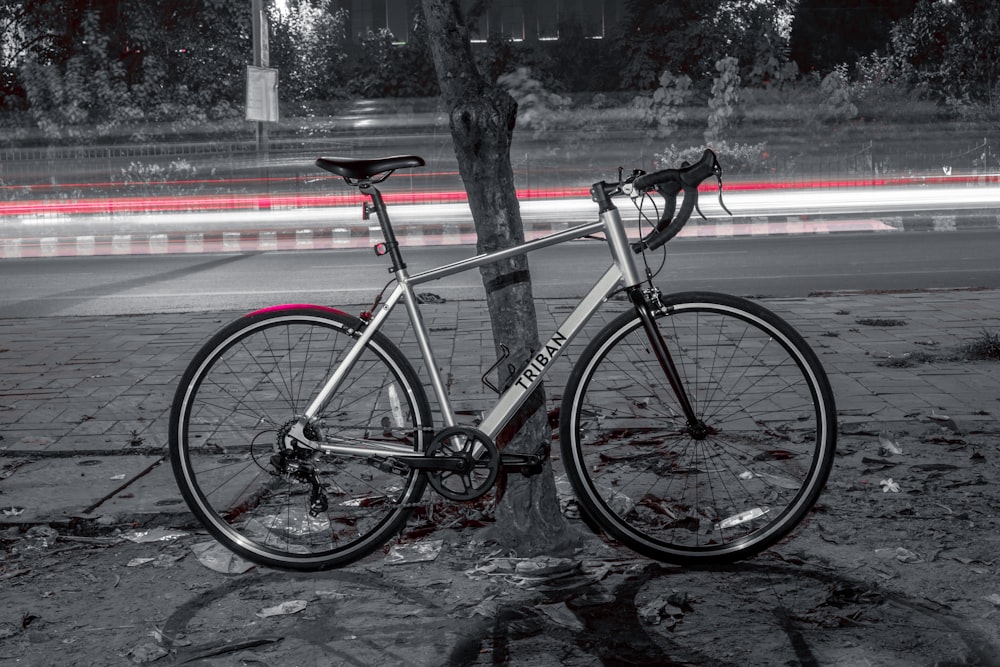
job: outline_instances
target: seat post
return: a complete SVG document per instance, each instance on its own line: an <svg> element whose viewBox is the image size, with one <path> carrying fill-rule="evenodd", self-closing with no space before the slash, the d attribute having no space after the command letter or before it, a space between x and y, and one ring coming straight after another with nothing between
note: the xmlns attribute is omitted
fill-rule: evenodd
<svg viewBox="0 0 1000 667"><path fill-rule="evenodd" d="M380 225L386 244L386 248L393 266L391 270L395 272L406 268L406 264L402 259L397 240L388 215L387 210L380 192L371 182L366 180L359 184L359 190L370 198Z"/></svg>

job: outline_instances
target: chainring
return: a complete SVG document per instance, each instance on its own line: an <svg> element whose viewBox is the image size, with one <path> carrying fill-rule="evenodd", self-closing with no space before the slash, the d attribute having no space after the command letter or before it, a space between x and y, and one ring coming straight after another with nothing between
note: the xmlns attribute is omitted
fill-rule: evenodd
<svg viewBox="0 0 1000 667"><path fill-rule="evenodd" d="M428 472L428 479L432 487L441 495L451 500L464 502L478 499L487 493L495 484L500 468L500 454L498 448L489 436L471 427L455 426L445 428L437 433L426 451L427 456L454 457L464 459L465 464L462 470L457 471L445 470Z"/></svg>

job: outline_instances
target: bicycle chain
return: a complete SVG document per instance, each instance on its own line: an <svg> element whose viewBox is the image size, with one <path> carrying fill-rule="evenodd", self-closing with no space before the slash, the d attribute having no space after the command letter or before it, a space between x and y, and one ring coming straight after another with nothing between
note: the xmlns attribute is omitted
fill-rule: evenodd
<svg viewBox="0 0 1000 667"><path fill-rule="evenodd" d="M431 507L435 505L454 506L466 506L475 501L454 501L443 496L439 493L428 483L423 492L420 501L408 503L394 503L398 506L404 509L414 509L422 507ZM430 496L437 496L438 502L431 501L427 498ZM499 477L493 486L493 491L500 485ZM491 501L495 507L497 501L496 496ZM502 468L499 474L508 474Z"/></svg>
<svg viewBox="0 0 1000 667"><path fill-rule="evenodd" d="M399 507L403 509L415 509L423 507L429 508L436 506L468 506L472 502L453 501L441 495L428 484L423 493L420 501L407 503L394 503ZM433 501L429 497L437 496L437 502ZM495 505L495 498L493 502Z"/></svg>

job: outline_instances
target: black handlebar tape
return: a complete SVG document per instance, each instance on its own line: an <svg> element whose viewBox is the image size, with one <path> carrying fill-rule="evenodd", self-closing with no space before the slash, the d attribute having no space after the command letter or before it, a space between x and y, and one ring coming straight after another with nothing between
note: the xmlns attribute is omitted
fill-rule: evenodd
<svg viewBox="0 0 1000 667"><path fill-rule="evenodd" d="M666 225L658 225L657 230L648 236L644 244L647 249L654 250L662 246L679 233L690 217L697 202L697 185L684 187L685 195L680 210L675 218Z"/></svg>
<svg viewBox="0 0 1000 667"><path fill-rule="evenodd" d="M697 204L698 190L700 183L712 175L721 176L721 168L714 153L707 148L697 163L678 169L667 169L638 177L633 184L636 189L647 190L655 187L665 199L665 207L664 212L654 231L642 243L637 245L636 251L644 247L653 250L660 247L674 237L688 221ZM685 197L675 219L673 216L676 205L676 195L682 189Z"/></svg>
<svg viewBox="0 0 1000 667"><path fill-rule="evenodd" d="M657 185L656 189L665 200L664 210L656 227L657 230L661 230L667 226L673 218L676 208L677 195L682 189L680 181Z"/></svg>
<svg viewBox="0 0 1000 667"><path fill-rule="evenodd" d="M633 185L636 190L644 191L648 191L656 186L668 183L675 183L680 186L680 169L665 169L655 172L644 174L636 178Z"/></svg>
<svg viewBox="0 0 1000 667"><path fill-rule="evenodd" d="M648 190L658 185L672 182L682 185L698 185L708 177L721 171L715 154L707 148L697 163L677 169L666 169L640 176L634 180L634 188L641 190Z"/></svg>

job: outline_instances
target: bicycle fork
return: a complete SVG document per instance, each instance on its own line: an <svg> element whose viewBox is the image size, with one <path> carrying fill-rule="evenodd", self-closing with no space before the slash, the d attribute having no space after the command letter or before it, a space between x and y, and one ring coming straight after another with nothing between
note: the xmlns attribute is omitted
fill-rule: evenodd
<svg viewBox="0 0 1000 667"><path fill-rule="evenodd" d="M704 423L696 414L665 341L656 323L650 301L654 301L659 309L658 290L650 284L649 297L643 288L633 251L624 229L619 212L605 192L595 186L592 192L601 207L600 213L612 254L621 272L628 296L639 317L651 348L675 395L687 422L686 432L698 441L704 439L716 431Z"/></svg>
<svg viewBox="0 0 1000 667"><path fill-rule="evenodd" d="M702 440L717 432L697 416L666 343L656 321L645 291L637 286L628 289L629 297L641 322L652 350L672 389L687 422L686 433L696 440ZM658 291L653 291L654 299L658 300Z"/></svg>

